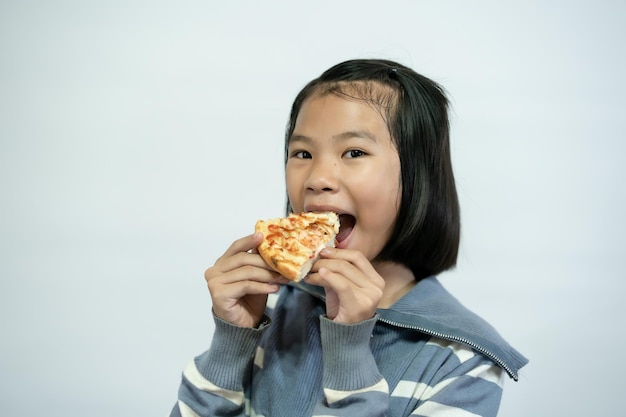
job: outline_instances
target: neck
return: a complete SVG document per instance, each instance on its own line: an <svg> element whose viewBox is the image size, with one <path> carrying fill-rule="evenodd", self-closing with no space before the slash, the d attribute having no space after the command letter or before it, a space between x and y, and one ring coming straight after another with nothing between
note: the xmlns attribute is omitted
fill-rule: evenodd
<svg viewBox="0 0 626 417"><path fill-rule="evenodd" d="M382 298L378 305L378 308L388 308L409 291L417 282L411 270L404 266L398 263L388 262L382 262L374 265L375 268L378 273L385 281L385 286Z"/></svg>

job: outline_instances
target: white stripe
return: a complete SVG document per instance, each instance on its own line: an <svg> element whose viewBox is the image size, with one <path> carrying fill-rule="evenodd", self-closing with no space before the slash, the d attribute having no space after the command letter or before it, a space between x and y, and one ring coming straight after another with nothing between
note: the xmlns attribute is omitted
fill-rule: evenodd
<svg viewBox="0 0 626 417"><path fill-rule="evenodd" d="M466 417L482 417L480 416L460 408L445 405L430 401L423 404L414 411L412 415L428 416L432 415L443 416Z"/></svg>
<svg viewBox="0 0 626 417"><path fill-rule="evenodd" d="M462 376L468 376L476 378L480 378L498 385L502 387L505 379L505 375L503 370L499 366L486 364L476 367L466 374L461 376L447 379L432 387L422 383L417 383L413 381L403 380L398 383L391 395L395 397L410 398L412 397L418 400L426 401L433 397Z"/></svg>
<svg viewBox="0 0 626 417"><path fill-rule="evenodd" d="M462 363L470 359L477 354L468 346L464 344L448 341L441 339L433 337L426 344L434 345L446 349L446 348L450 349L459 360Z"/></svg>
<svg viewBox="0 0 626 417"><path fill-rule="evenodd" d="M325 388L324 391L327 401L329 405L341 400L345 399L351 395L356 394L370 392L377 392L388 393L388 387L387 383L385 379L381 379L379 382L369 387L364 388L357 390L344 391L336 390Z"/></svg>
<svg viewBox="0 0 626 417"><path fill-rule="evenodd" d="M463 363L475 356L477 354L468 346L463 344L457 343L451 343L449 347L458 358L461 363Z"/></svg>
<svg viewBox="0 0 626 417"><path fill-rule="evenodd" d="M267 299L266 306L271 309L274 309L276 304L279 297L278 294L274 293L270 294L269 294Z"/></svg>
<svg viewBox="0 0 626 417"><path fill-rule="evenodd" d="M484 372L490 368L496 368L496 365L482 365L475 368L466 374L452 378L447 379L432 387L433 388L428 388L424 391L422 399L427 400L433 397L458 379L463 376L477 377L482 378Z"/></svg>
<svg viewBox="0 0 626 417"><path fill-rule="evenodd" d="M263 369L264 363L264 350L261 346L257 347L254 359L254 365L255 365L260 368Z"/></svg>
<svg viewBox="0 0 626 417"><path fill-rule="evenodd" d="M413 398L420 399L428 388L428 385L424 383L417 383L413 381L400 380L391 395L395 397L409 398Z"/></svg>
<svg viewBox="0 0 626 417"><path fill-rule="evenodd" d="M179 400L178 403L178 407L182 417L200 417L199 415L195 413L192 409L183 402Z"/></svg>
<svg viewBox="0 0 626 417"><path fill-rule="evenodd" d="M486 381L498 384L501 382L502 378L501 378L503 371L500 367L494 364L485 364L477 367L473 369L465 375L486 380Z"/></svg>
<svg viewBox="0 0 626 417"><path fill-rule="evenodd" d="M494 383L501 387L503 387L505 379L505 374L503 369L498 366L494 364L495 365L485 365L478 367L471 371L468 375L483 379L486 381Z"/></svg>
<svg viewBox="0 0 626 417"><path fill-rule="evenodd" d="M215 385L203 377L198 370L193 360L188 363L183 372L183 374L190 383L200 390L212 393L228 400L239 406L241 406L244 402L244 393L241 391L234 391L221 388Z"/></svg>
<svg viewBox="0 0 626 417"><path fill-rule="evenodd" d="M477 353L468 346L460 343L452 342L432 337L427 343L428 344L439 346L439 347L451 349L460 362L463 363L477 355ZM495 365L484 365L476 368L471 371L467 375L484 379L487 381L495 383L501 387L504 385L504 376L502 368ZM482 373L486 368L486 372Z"/></svg>

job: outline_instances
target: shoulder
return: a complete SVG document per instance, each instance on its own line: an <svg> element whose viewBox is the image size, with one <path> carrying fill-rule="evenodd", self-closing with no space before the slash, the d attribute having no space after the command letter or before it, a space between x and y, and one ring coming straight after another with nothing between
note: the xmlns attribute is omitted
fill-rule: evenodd
<svg viewBox="0 0 626 417"><path fill-rule="evenodd" d="M460 301L447 291L435 277L430 277L420 281L413 289L389 309L379 310L380 320L400 327L411 328L437 338L453 342L461 343L486 356L507 371L511 377L517 380L519 370L529 361L515 349L500 335L498 331L485 320L464 306Z"/></svg>

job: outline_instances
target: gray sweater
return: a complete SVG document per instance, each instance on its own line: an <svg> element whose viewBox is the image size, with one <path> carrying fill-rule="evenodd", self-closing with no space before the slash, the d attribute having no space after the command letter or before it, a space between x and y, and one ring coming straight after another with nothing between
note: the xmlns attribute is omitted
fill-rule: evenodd
<svg viewBox="0 0 626 417"><path fill-rule="evenodd" d="M268 302L267 321L257 329L238 328L216 318L216 329L210 348L185 367L179 393L179 399L170 416L245 416L285 417L310 416L497 416L505 375L517 380L519 369L527 363L527 359L506 343L490 325L463 306L443 288L435 277L423 280L389 309L379 309L375 318L357 324L347 325L335 323L324 316L323 289L303 284L285 287Z"/></svg>

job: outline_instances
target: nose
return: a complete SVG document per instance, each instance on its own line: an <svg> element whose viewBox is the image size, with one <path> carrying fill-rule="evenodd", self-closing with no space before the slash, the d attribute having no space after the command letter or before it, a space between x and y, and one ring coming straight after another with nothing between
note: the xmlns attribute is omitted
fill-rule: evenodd
<svg viewBox="0 0 626 417"><path fill-rule="evenodd" d="M328 192L337 191L339 187L339 171L338 164L334 161L319 158L313 160L305 185L306 189L315 192Z"/></svg>

